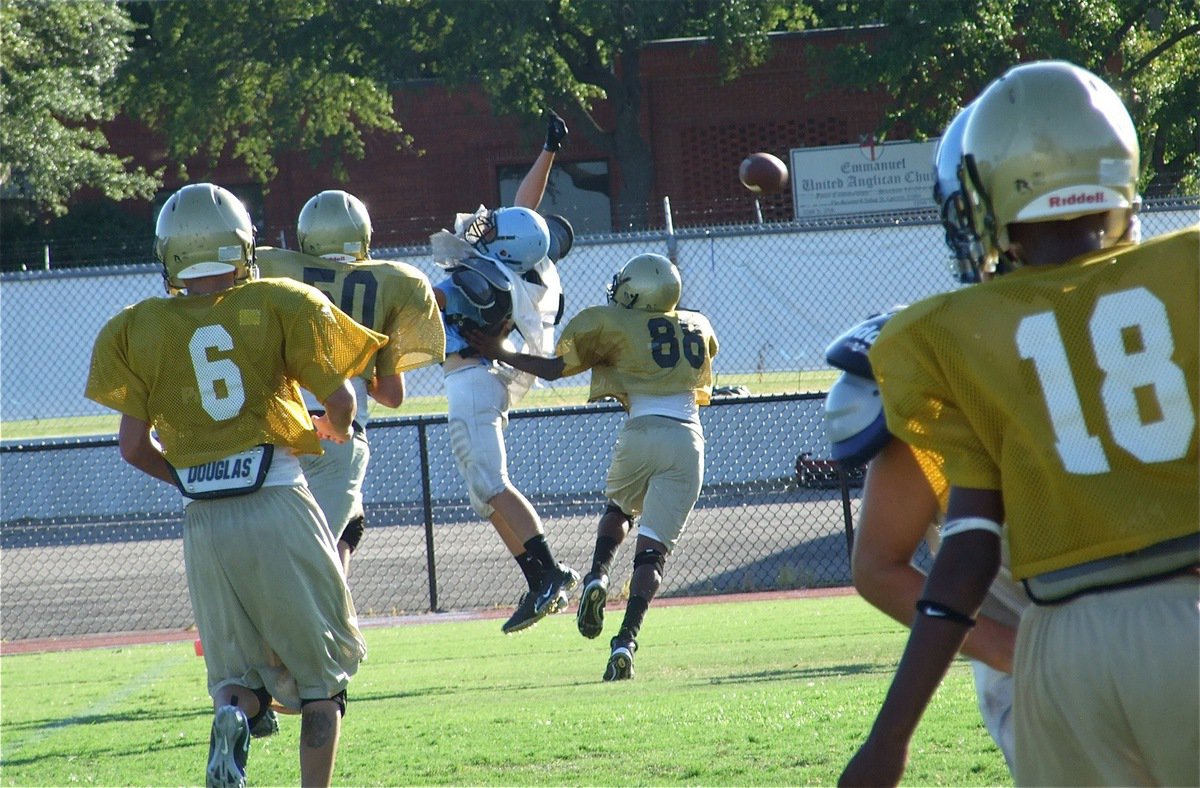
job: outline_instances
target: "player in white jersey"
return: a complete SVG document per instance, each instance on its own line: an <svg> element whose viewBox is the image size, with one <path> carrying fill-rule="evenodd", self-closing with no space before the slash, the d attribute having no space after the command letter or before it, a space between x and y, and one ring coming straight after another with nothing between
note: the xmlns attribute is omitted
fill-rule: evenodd
<svg viewBox="0 0 1200 788"><path fill-rule="evenodd" d="M866 354L893 311L875 316L841 334L826 350L827 361L844 372L831 388L825 402L825 424L833 458L848 469L867 465L859 516L853 539L852 570L854 585L864 599L900 623L911 626L925 576L911 562L922 540L936 553L948 488L938 459L897 440L888 432L878 389ZM1008 573L1007 559L984 604L983 612L964 645L963 653L971 659L979 708L986 727L1003 754L1011 771L1013 760L1012 698L1012 657L1018 620L1029 599ZM939 141L934 162L934 198L942 213L946 243L954 256L956 277L963 283L979 282L978 244L964 231L960 215L961 191L956 180L962 137L970 107L957 114Z"/></svg>
<svg viewBox="0 0 1200 788"><path fill-rule="evenodd" d="M971 229L989 263L1003 257L1015 270L990 282L913 304L891 319L868 354L882 393L888 428L901 440L939 457L951 486L942 544L918 604L909 642L872 731L840 778L845 785L891 785L901 780L913 731L953 657L959 651L1001 562L1001 536L1007 536L1011 569L1034 603L1021 616L1014 652L1014 779L1020 785L1200 785L1200 497L1197 486L1197 402L1200 397L1200 227L1130 245L1139 157L1135 126L1117 94L1096 75L1063 61L1042 61L1014 67L978 97L964 136L960 175Z"/></svg>
<svg viewBox="0 0 1200 788"><path fill-rule="evenodd" d="M171 298L149 298L124 310L105 325L94 346L86 396L121 413L119 444L123 459L152 477L177 486L185 497L184 557L191 603L202 646L214 708L206 785L245 786L251 723L267 713L272 699L302 715L300 778L303 785L330 785L348 686L367 650L329 528L307 485L296 455L321 452L321 440L348 442L356 403L346 378L360 373L388 337L362 328L309 285L283 280L254 281L254 229L245 208L230 192L209 183L180 188L164 205L157 220L155 248ZM300 385L316 393L326 412L311 421L298 394Z"/></svg>
<svg viewBox="0 0 1200 788"><path fill-rule="evenodd" d="M352 379L357 405L353 439L343 444L326 443L322 454L302 457L306 479L338 541L338 550L345 573L349 574L350 560L364 533L366 525L362 490L370 456L367 428L369 423L369 397L390 408L401 406L405 396L404 372L444 360L445 339L438 309L429 280L416 267L400 262L373 259L371 253L372 222L366 207L357 197L341 190L325 190L307 200L298 217L297 234L300 252L261 246L255 253L261 277L286 277L312 285L362 325L389 336L389 343L378 353L364 374ZM310 391L302 392L310 413L319 414L323 408Z"/></svg>
<svg viewBox="0 0 1200 788"><path fill-rule="evenodd" d="M704 439L698 408L709 403L712 389L712 360L718 350L718 341L707 318L700 313L677 308L682 287L678 270L670 260L658 254L641 254L629 260L614 277L606 305L586 308L567 322L552 358L514 352L504 346L499 336L477 331L468 332L472 344L480 353L549 381L591 370L590 402L613 396L623 404L629 415L618 437L607 480L608 507L600 520L591 568L585 579L577 620L580 633L591 639L602 633L610 564L636 518L640 517L628 603L620 629L611 640L604 681L632 679L637 640L645 615L660 585L667 556L678 542L701 490L704 471Z"/></svg>
<svg viewBox="0 0 1200 788"><path fill-rule="evenodd" d="M567 605L567 595L578 583L578 573L556 559L546 539L543 523L536 509L509 478L504 434L510 410L530 388L534 378L479 357L462 337L464 325L494 330L511 317L527 349L546 356L552 352L554 327L562 317L563 292L555 264L571 247L570 225L560 217L551 218L553 225L535 211L542 199L555 157L567 134L565 123L550 111L544 147L519 186L513 206L458 215L453 232L444 229L430 238L435 262L445 268L449 277L435 285L435 293L444 315L446 344L443 368L448 404L448 428L456 464L467 485L471 505L480 516L488 519L522 571L527 584L511 617L501 627L505 634L520 632Z"/></svg>

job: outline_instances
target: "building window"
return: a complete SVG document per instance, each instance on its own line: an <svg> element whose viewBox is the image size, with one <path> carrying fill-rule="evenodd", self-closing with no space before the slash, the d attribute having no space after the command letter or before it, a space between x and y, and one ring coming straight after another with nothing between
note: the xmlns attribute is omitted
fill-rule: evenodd
<svg viewBox="0 0 1200 788"><path fill-rule="evenodd" d="M612 210L608 161L604 160L575 162L556 161L550 175L545 194L538 210L544 214L560 214L569 220L578 235L612 233ZM497 168L501 205L512 205L518 186L528 170L528 165L508 165Z"/></svg>

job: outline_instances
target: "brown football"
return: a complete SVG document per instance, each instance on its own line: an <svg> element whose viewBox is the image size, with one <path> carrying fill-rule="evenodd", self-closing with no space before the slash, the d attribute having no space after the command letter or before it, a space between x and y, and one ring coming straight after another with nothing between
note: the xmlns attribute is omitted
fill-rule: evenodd
<svg viewBox="0 0 1200 788"><path fill-rule="evenodd" d="M783 161L770 153L757 152L749 155L741 163L739 170L739 177L744 187L757 194L771 194L779 192L786 188L788 183L788 170Z"/></svg>

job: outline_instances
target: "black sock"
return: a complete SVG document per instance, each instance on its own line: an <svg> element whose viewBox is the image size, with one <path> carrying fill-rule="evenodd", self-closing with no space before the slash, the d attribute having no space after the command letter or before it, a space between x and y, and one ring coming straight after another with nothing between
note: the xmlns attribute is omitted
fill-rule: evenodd
<svg viewBox="0 0 1200 788"><path fill-rule="evenodd" d="M523 545L529 554L533 556L542 566L546 570L557 567L557 564L543 535L539 534L527 541Z"/></svg>
<svg viewBox="0 0 1200 788"><path fill-rule="evenodd" d="M635 641L639 632L650 602L642 596L631 596L627 604L622 624L616 638L619 641Z"/></svg>
<svg viewBox="0 0 1200 788"><path fill-rule="evenodd" d="M543 570L540 561L528 551L527 551L515 557L515 559L522 571L530 590L537 590L540 584L540 580Z"/></svg>
<svg viewBox="0 0 1200 788"><path fill-rule="evenodd" d="M591 569L591 574L607 574L620 543L616 540L607 536L599 536L596 542Z"/></svg>

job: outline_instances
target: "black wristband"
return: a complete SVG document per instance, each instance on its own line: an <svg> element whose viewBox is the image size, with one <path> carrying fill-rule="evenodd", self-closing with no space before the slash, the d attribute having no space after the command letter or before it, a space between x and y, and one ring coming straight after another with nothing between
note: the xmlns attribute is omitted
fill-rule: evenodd
<svg viewBox="0 0 1200 788"><path fill-rule="evenodd" d="M940 619L970 628L975 626L976 620L937 602L927 599L920 599L916 604L917 612L928 617Z"/></svg>

